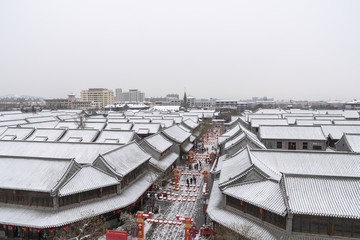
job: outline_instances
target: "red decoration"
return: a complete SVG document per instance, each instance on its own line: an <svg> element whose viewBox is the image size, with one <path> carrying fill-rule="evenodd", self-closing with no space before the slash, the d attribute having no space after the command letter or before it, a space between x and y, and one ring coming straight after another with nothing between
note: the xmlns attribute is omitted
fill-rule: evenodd
<svg viewBox="0 0 360 240"><path fill-rule="evenodd" d="M62 227L64 230L68 229L68 226L64 226Z"/></svg>
<svg viewBox="0 0 360 240"><path fill-rule="evenodd" d="M122 211L120 210L115 211L118 213L119 213Z"/></svg>
<svg viewBox="0 0 360 240"><path fill-rule="evenodd" d="M241 200L241 206L245 205L244 204L243 200L242 202Z"/></svg>
<svg viewBox="0 0 360 240"><path fill-rule="evenodd" d="M103 192L103 188L101 188L99 190L101 194Z"/></svg>
<svg viewBox="0 0 360 240"><path fill-rule="evenodd" d="M263 213L263 209L259 208L261 209L259 210L261 214Z"/></svg>
<svg viewBox="0 0 360 240"><path fill-rule="evenodd" d="M52 232L56 229L52 228L47 229L50 231L48 232Z"/></svg>
<svg viewBox="0 0 360 240"><path fill-rule="evenodd" d="M31 231L33 231L33 229L31 228L28 229Z"/></svg>
<svg viewBox="0 0 360 240"><path fill-rule="evenodd" d="M36 229L36 232L40 232L42 230L40 229Z"/></svg>
<svg viewBox="0 0 360 240"><path fill-rule="evenodd" d="M127 206L126 209L129 209L130 207L131 206Z"/></svg>
<svg viewBox="0 0 360 240"><path fill-rule="evenodd" d="M13 229L14 226L12 225L8 225L9 229Z"/></svg>
<svg viewBox="0 0 360 240"><path fill-rule="evenodd" d="M28 228L26 227L25 227L20 228L24 231Z"/></svg>

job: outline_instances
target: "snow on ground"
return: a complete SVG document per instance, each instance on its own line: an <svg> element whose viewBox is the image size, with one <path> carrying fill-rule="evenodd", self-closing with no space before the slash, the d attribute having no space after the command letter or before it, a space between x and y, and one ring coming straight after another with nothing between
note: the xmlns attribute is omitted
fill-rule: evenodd
<svg viewBox="0 0 360 240"><path fill-rule="evenodd" d="M194 195L197 195L195 203L193 201L189 202L188 201L184 202L162 201L158 200L159 206L160 206L159 213L153 214L152 218L165 220L176 221L176 214L183 218L188 217L193 218L193 223L199 231L202 224L204 224L204 218L202 198L203 198L202 191L204 181L202 173L200 176L196 176L197 182L196 181L197 187L187 187L186 179L190 179L191 176L184 174L198 174L199 170L189 170L183 167L184 171L179 178L179 183L180 189L187 190L187 192L183 191L179 191L177 192L169 189L172 185L168 184L164 191L180 195L176 199L184 200L186 194L188 196L192 195L191 200L194 199ZM179 225L175 225L148 223L145 220L144 234L145 232L145 239L157 240L172 239L184 239L185 235L185 228L184 224ZM217 133L210 136L209 139L204 141L204 147L209 149L203 154L210 154L215 150L212 148L217 146ZM210 164L201 160L202 167L202 171L206 170L206 171L210 172ZM193 239L204 240L209 238L200 235L200 233ZM100 240L107 240L105 235L97 239ZM195 160L200 160L200 153L198 158L195 155ZM133 239L130 235L127 239ZM194 161L193 166L198 161ZM121 226L117 230L121 231ZM185 196L181 197L181 195Z"/></svg>
<svg viewBox="0 0 360 240"><path fill-rule="evenodd" d="M190 190L192 190L191 195L197 195L196 201L195 203L186 201L186 202L181 201L171 202L160 204L162 208L159 215L154 217L157 218L173 221L171 220L176 220L176 215L179 215L181 217L188 217L192 218L194 222L193 225L196 225L198 231L204 222L204 215L203 210L202 197L203 175L196 176L197 182L198 187L194 188L191 187L187 188L186 178L190 178L190 176L182 174L179 181L180 187L183 183L184 187L179 188ZM184 224L180 225L171 226L163 224L153 224L147 235L146 234L147 239L155 240L172 239L184 239L185 229ZM204 147L209 149L209 154L215 151L211 148L216 147L217 143L217 136L213 136L213 138L205 141ZM203 160L202 163L203 170L210 171L210 164L206 164ZM196 170L191 170L185 169L183 173L187 174L189 173L196 174L199 172ZM190 194L182 191L178 192L170 190L165 191L181 195L181 194L188 195ZM194 239L207 239L199 235ZM172 186L168 185L167 189Z"/></svg>

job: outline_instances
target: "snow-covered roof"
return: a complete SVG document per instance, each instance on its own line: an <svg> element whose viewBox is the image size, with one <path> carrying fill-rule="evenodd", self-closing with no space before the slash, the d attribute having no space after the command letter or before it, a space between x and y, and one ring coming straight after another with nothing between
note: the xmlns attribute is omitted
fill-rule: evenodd
<svg viewBox="0 0 360 240"><path fill-rule="evenodd" d="M182 122L183 118L182 116L167 115L164 115L163 118L166 119L172 119L174 120L176 124L180 124Z"/></svg>
<svg viewBox="0 0 360 240"><path fill-rule="evenodd" d="M179 157L179 155L175 153L172 152L168 154L163 158L159 160L152 158L150 159L150 163L159 169L163 171L166 171Z"/></svg>
<svg viewBox="0 0 360 240"><path fill-rule="evenodd" d="M64 135L59 141L62 142L93 142L99 133L99 131L98 130L90 129L68 129Z"/></svg>
<svg viewBox="0 0 360 240"><path fill-rule="evenodd" d="M30 123L46 122L47 121L57 121L58 119L54 116L41 116L37 117L33 117L27 118L25 119Z"/></svg>
<svg viewBox="0 0 360 240"><path fill-rule="evenodd" d="M328 136L332 138L333 139L340 139L344 133L360 133L360 126L358 125L325 125L321 127L326 137Z"/></svg>
<svg viewBox="0 0 360 240"><path fill-rule="evenodd" d="M6 189L21 190L41 192L50 192L58 183L70 165L71 159L57 159L16 157L0 156L0 189Z"/></svg>
<svg viewBox="0 0 360 240"><path fill-rule="evenodd" d="M207 214L212 220L233 230L233 231L241 233L242 229L241 230L241 226L249 226L251 230L251 237L254 239L276 240L281 239L282 235L286 236L286 234L281 232L281 230L275 230L275 229L263 224L262 222L258 222L246 217L245 214L241 215L235 212L231 208L225 207L225 200L224 196L220 190L218 186L219 181L215 180L213 184L209 201L207 209Z"/></svg>
<svg viewBox="0 0 360 240"><path fill-rule="evenodd" d="M344 134L343 137L347 143L348 145L348 146L352 152L360 153L360 134Z"/></svg>
<svg viewBox="0 0 360 240"><path fill-rule="evenodd" d="M79 123L78 123L74 121L63 121L65 122L60 122L54 127L56 128L71 129L78 129L79 127Z"/></svg>
<svg viewBox="0 0 360 240"><path fill-rule="evenodd" d="M151 109L158 111L179 111L180 107L181 106L155 106Z"/></svg>
<svg viewBox="0 0 360 240"><path fill-rule="evenodd" d="M64 129L45 128L38 128L31 134L32 135L25 140L28 141L57 141L62 137L66 130Z"/></svg>
<svg viewBox="0 0 360 240"><path fill-rule="evenodd" d="M354 120L334 120L333 123L335 125L360 125L360 121Z"/></svg>
<svg viewBox="0 0 360 240"><path fill-rule="evenodd" d="M177 125L175 125L168 128L162 130L162 133L169 138L174 141L178 143L181 143L188 139L191 135L191 133L187 132L182 129Z"/></svg>
<svg viewBox="0 0 360 240"><path fill-rule="evenodd" d="M169 148L174 144L168 140L160 134L159 133L150 136L144 139L152 148L158 152L162 153L163 152Z"/></svg>
<svg viewBox="0 0 360 240"><path fill-rule="evenodd" d="M238 124L236 124L233 128L229 130L220 136L218 141L219 143L220 144L221 144L234 137L241 132L240 125Z"/></svg>
<svg viewBox="0 0 360 240"><path fill-rule="evenodd" d="M234 179L241 174L251 167L252 165L250 157L247 151L241 151L229 158L222 161L222 168L220 177L219 182L219 184L223 184Z"/></svg>
<svg viewBox="0 0 360 240"><path fill-rule="evenodd" d="M135 138L135 132L130 130L131 131L125 130L103 130L97 138L96 141L98 143L110 143L127 144L134 140Z"/></svg>
<svg viewBox="0 0 360 240"><path fill-rule="evenodd" d="M321 140L325 141L326 139L322 130L320 126L265 126L260 126L259 131L260 140L261 139L276 139L299 140Z"/></svg>
<svg viewBox="0 0 360 240"><path fill-rule="evenodd" d="M131 122L135 124L147 124L151 122L151 119L129 119L129 122Z"/></svg>
<svg viewBox="0 0 360 240"><path fill-rule="evenodd" d="M148 134L154 134L160 131L161 127L161 124L159 123L143 123L145 124L139 123L135 123L132 128L132 130L136 132L138 134L142 134L141 131L146 130L148 131Z"/></svg>
<svg viewBox="0 0 360 240"><path fill-rule="evenodd" d="M42 142L20 141L0 141L0 155L13 156L33 157L50 158L74 158L76 162L83 164L91 164L100 154L105 153L120 146L117 144L111 144L89 143L78 143L56 142Z"/></svg>
<svg viewBox="0 0 360 240"><path fill-rule="evenodd" d="M0 121L0 127L5 126L10 126L8 127L12 126L15 127L15 126L23 124L27 124L28 122L24 120L12 120L10 121Z"/></svg>
<svg viewBox="0 0 360 240"><path fill-rule="evenodd" d="M42 122L22 124L19 126L23 127L27 127L40 128L55 128L55 126L60 122L58 121L45 121L47 122Z"/></svg>
<svg viewBox="0 0 360 240"><path fill-rule="evenodd" d="M292 151L270 150L251 149L250 151L253 156L274 171L279 173L300 174L324 176L329 176L360 177L360 155L348 153L309 151Z"/></svg>
<svg viewBox="0 0 360 240"><path fill-rule="evenodd" d="M106 127L105 128L105 129L110 130L131 130L131 129L133 125L132 123L108 123Z"/></svg>
<svg viewBox="0 0 360 240"><path fill-rule="evenodd" d="M176 122L172 119L154 119L153 118L152 123L160 123L162 127L162 128L166 128L174 125L175 123Z"/></svg>
<svg viewBox="0 0 360 240"><path fill-rule="evenodd" d="M256 118L265 119L277 119L282 118L280 114L246 114L246 121L251 123L252 119L258 119Z"/></svg>
<svg viewBox="0 0 360 240"><path fill-rule="evenodd" d="M19 141L27 139L34 131L36 129L32 128L18 128L8 127L0 136L0 140L14 140Z"/></svg>
<svg viewBox="0 0 360 240"><path fill-rule="evenodd" d="M237 144L246 137L245 133L241 132L243 133L240 134L236 137L231 140L229 140L229 141L225 143L225 148L223 149L227 150Z"/></svg>
<svg viewBox="0 0 360 240"><path fill-rule="evenodd" d="M105 122L94 122L86 121L85 124L84 129L95 129L100 131L103 130L106 124Z"/></svg>
<svg viewBox="0 0 360 240"><path fill-rule="evenodd" d="M187 120L191 120L195 123L199 123L198 122L199 117L196 115L183 115L183 122Z"/></svg>
<svg viewBox="0 0 360 240"><path fill-rule="evenodd" d="M360 199L360 178L323 177L311 176L307 176L285 175L284 181L290 209L293 214L312 215L342 218L351 218L360 219L360 207L359 203Z"/></svg>
<svg viewBox="0 0 360 240"><path fill-rule="evenodd" d="M255 118L251 120L251 127L268 126L284 126L289 125L287 119L265 119Z"/></svg>
<svg viewBox="0 0 360 240"><path fill-rule="evenodd" d="M122 177L129 173L142 164L149 160L152 157L144 151L136 142L132 142L132 143L122 146L116 149L110 151L102 155L102 157L105 161L112 169L116 173Z"/></svg>
<svg viewBox="0 0 360 240"><path fill-rule="evenodd" d="M230 186L223 191L224 194L228 195L264 209L282 216L286 216L286 208L285 203L283 199L282 194L279 183L268 180L263 181L257 181L238 185L234 186Z"/></svg>
<svg viewBox="0 0 360 240"><path fill-rule="evenodd" d="M199 124L190 119L187 119L182 122L186 127L191 129L192 130L198 127L199 125Z"/></svg>
<svg viewBox="0 0 360 240"><path fill-rule="evenodd" d="M92 166L84 166L76 172L70 179L59 188L59 196L61 197L78 193L88 191L105 187L119 184L119 181L115 177L108 174Z"/></svg>
<svg viewBox="0 0 360 240"><path fill-rule="evenodd" d="M305 126L322 125L332 125L332 121L330 120L296 120L296 125L301 126Z"/></svg>
<svg viewBox="0 0 360 240"><path fill-rule="evenodd" d="M41 208L28 207L24 207L19 208L18 205L8 204L4 204L0 205L0 223L9 225L22 226L44 229L43 228L59 227L83 220L92 217L123 208L137 201L139 198L153 183L155 176L154 172L148 171L132 182L129 186L122 190L121 194L97 199L96 201L89 201L74 205L70 208L61 208L57 211L53 211L53 209L45 210Z"/></svg>
<svg viewBox="0 0 360 240"><path fill-rule="evenodd" d="M186 153L190 151L193 146L193 144L189 142L185 143L187 144L181 145L181 149Z"/></svg>
<svg viewBox="0 0 360 240"><path fill-rule="evenodd" d="M126 118L109 118L108 121L108 123L127 123L129 120Z"/></svg>
<svg viewBox="0 0 360 240"><path fill-rule="evenodd" d="M255 112L253 113L258 114L276 114L276 115L280 114L287 113L286 111L280 108L276 108L278 109L259 109Z"/></svg>

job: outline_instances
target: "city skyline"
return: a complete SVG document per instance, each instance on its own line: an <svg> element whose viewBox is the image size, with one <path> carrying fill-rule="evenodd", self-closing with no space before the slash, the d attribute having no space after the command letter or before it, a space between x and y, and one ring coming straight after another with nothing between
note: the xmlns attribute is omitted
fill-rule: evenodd
<svg viewBox="0 0 360 240"><path fill-rule="evenodd" d="M55 3L39 1L24 2L20 5L12 1L1 1L0 6L0 28L2 43L0 47L0 78L4 84L0 90L0 96L12 93L59 98L72 92L78 94L83 89L95 87L133 89L142 89L149 96L164 96L168 93L188 93L199 98L214 97L221 99L247 99L253 96L270 96L276 99L306 99L310 100L339 99L346 100L357 99L360 75L360 31L358 27L360 1L259 1L255 2L239 1L218 2L214 1L204 1L173 3L162 1L149 2L85 1Z"/></svg>

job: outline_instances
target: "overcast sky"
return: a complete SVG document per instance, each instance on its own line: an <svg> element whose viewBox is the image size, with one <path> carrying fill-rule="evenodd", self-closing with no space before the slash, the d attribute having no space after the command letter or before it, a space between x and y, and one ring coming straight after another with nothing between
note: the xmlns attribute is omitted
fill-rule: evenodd
<svg viewBox="0 0 360 240"><path fill-rule="evenodd" d="M182 97L185 87L187 93L197 98L247 99L253 96L266 96L278 99L338 99L349 100L360 97L360 0L320 1L311 0L291 1L250 1L232 0L221 1L203 0L159 1L155 0L77 1L29 1L1 0L0 5L0 95L11 94L43 96L47 98L64 97L72 91L79 97L82 89L98 87L111 89L120 88L126 91L130 88L137 88L149 96L164 96L168 93L179 93Z"/></svg>

